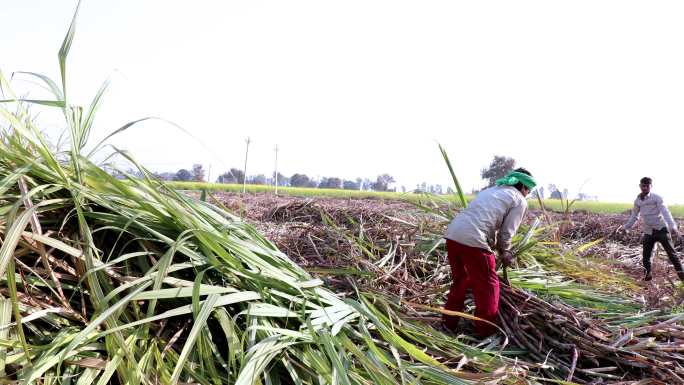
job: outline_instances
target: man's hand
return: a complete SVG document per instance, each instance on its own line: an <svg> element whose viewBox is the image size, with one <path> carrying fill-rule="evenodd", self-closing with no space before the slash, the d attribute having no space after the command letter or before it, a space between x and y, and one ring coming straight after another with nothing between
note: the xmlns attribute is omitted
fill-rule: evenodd
<svg viewBox="0 0 684 385"><path fill-rule="evenodd" d="M501 253L500 257L502 264L506 267L510 267L514 261L515 257L510 250L506 250Z"/></svg>

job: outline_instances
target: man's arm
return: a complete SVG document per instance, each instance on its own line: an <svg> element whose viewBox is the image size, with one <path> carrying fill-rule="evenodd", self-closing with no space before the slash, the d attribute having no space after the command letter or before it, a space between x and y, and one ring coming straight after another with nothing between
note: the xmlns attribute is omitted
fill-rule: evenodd
<svg viewBox="0 0 684 385"><path fill-rule="evenodd" d="M629 230L636 222L639 216L639 207L635 202L631 212L631 216L627 222L623 227L625 230Z"/></svg>
<svg viewBox="0 0 684 385"><path fill-rule="evenodd" d="M661 214L665 220L668 227L670 231L677 232L678 232L677 225L672 216L669 210L662 199L661 197L657 202Z"/></svg>
<svg viewBox="0 0 684 385"><path fill-rule="evenodd" d="M511 208L503 220L499 233L497 245L497 248L501 254L506 252L510 252L512 239L516 233L524 217L527 207L527 201L522 201L521 203Z"/></svg>

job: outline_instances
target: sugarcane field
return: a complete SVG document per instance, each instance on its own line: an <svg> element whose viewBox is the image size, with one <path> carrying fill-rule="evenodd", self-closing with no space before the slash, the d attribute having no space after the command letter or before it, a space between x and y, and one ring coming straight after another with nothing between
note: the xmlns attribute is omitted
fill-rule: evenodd
<svg viewBox="0 0 684 385"><path fill-rule="evenodd" d="M684 186L680 180L684 53L677 49L684 34L684 4L616 2L443 2L366 1L122 2L13 0L1 5L0 56L0 385L532 385L559 384L684 385Z"/></svg>

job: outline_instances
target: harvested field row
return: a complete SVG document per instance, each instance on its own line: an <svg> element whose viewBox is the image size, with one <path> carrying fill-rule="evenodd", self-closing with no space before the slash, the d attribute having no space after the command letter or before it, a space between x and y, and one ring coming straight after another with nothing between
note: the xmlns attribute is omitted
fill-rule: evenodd
<svg viewBox="0 0 684 385"><path fill-rule="evenodd" d="M635 232L628 237L619 237L605 228L614 228L626 220L626 216L607 216L576 214L569 217L553 213L553 219L562 230L561 237L567 245L579 245L602 236L607 240L582 251L574 264L559 264L569 276L581 283L596 286L598 278L607 280L605 301L593 302L579 298L564 298L562 293L554 295L547 282L544 287L529 287L527 293L515 287L528 285L533 277L524 269L511 275L513 286L504 286L502 293L502 310L501 323L512 344L526 350L531 362L545 362L556 372L580 382L590 382L598 378L608 381L624 380L626 373L639 373L635 379L642 375L644 369L656 371L661 381L679 381L683 368L662 362L682 362L676 352L683 348L678 315L670 319L660 314L660 326L645 326L635 332L639 339L624 330L610 315L600 316L595 310L614 311L621 306L615 298L609 298L611 285L613 294L626 297L621 310L658 309L676 305L679 295L663 260L658 263L658 272L665 273L649 286L636 280L640 271L640 252ZM439 319L421 311L420 304L439 308L450 279L442 247L434 242L444 227L444 220L412 205L383 203L375 201L321 200L264 197L242 201L239 195L220 195L218 199L230 207L242 202L245 215L271 237L279 247L312 271L317 272L341 290L352 290L351 281L362 288L398 298L415 318L436 326ZM649 340L640 353L623 347ZM565 302L595 307L579 311ZM600 308L602 304L613 303L614 309ZM583 258L591 260L583 271ZM610 281L616 273L622 276L619 280ZM425 258L425 253L431 251L434 258ZM665 351L673 352L674 356L658 353ZM601 272L612 267L613 273ZM616 242L627 244L618 248ZM531 216L543 214L534 211Z"/></svg>

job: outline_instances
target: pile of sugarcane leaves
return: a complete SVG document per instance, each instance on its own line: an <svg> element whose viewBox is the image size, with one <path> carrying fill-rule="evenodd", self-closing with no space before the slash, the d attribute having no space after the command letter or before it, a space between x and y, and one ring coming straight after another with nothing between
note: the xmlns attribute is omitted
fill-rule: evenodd
<svg viewBox="0 0 684 385"><path fill-rule="evenodd" d="M601 319L592 318L591 312L583 312L562 303L551 303L505 284L502 289L502 309L500 318L503 329L516 345L527 349L527 353L536 360L548 364L554 371L563 373L568 381L583 383L596 383L598 379L621 381L649 379L647 383L684 383L684 328L680 323L684 315L672 315L646 314L634 315L616 314L612 317Z"/></svg>
<svg viewBox="0 0 684 385"><path fill-rule="evenodd" d="M553 238L551 233L559 228L551 226L541 228L539 219L513 240L520 265L508 273L509 283L501 286L500 334L483 342L464 335L456 336L458 341L484 351L497 350L502 357L516 357L528 373L527 380L551 379L577 383L682 383L684 375L684 329L681 325L684 315L663 310L640 314L640 305L626 296L620 296L614 288L626 286L631 289L637 286L626 276L619 276L583 261L580 255L598 242L592 242L569 251L557 243L539 241ZM311 224L308 234L315 233L319 241L315 242L297 232L288 240L279 240L287 249L302 251L304 246L293 247L292 243L311 244L310 250L328 251L324 258L337 258L339 265L347 268L337 273L357 277L349 287L357 286L385 297L400 314L393 322L404 327L412 320L430 321L429 314L439 311L435 304L441 301L433 295L436 285L441 298L449 283L444 247L441 243L441 233L455 209L452 204L437 197L426 196L424 201L416 205L434 220L418 221L419 216L405 215L400 218L374 213L365 208L346 211L342 208L332 208L309 201L294 201L274 208L265 215L265 220L300 221ZM590 277L595 280L580 284L547 268L555 268L585 280ZM373 273L368 279L349 270L350 265ZM432 260L434 274L425 274L425 263ZM596 286L613 287L614 291L600 290ZM335 250L346 250L343 255L334 255ZM335 273L337 269L329 268L327 273ZM435 336L434 330L424 332Z"/></svg>

